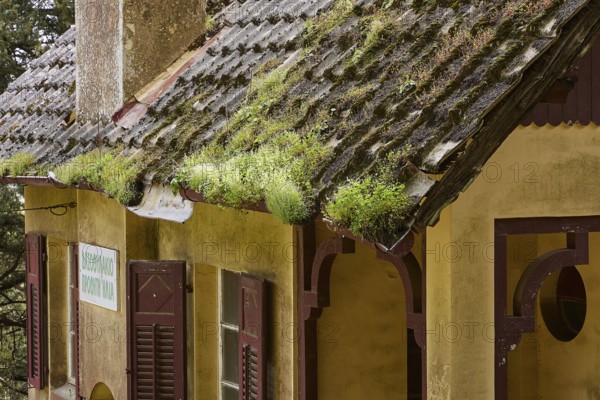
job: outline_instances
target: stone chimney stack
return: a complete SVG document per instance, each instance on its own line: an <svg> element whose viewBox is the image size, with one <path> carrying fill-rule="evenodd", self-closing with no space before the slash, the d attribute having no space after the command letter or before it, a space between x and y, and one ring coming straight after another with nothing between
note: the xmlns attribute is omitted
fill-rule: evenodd
<svg viewBox="0 0 600 400"><path fill-rule="evenodd" d="M94 121L99 118L107 120L140 89L157 77L160 73L185 52L189 45L205 32L205 0L76 0L76 77L77 117L79 121Z"/></svg>

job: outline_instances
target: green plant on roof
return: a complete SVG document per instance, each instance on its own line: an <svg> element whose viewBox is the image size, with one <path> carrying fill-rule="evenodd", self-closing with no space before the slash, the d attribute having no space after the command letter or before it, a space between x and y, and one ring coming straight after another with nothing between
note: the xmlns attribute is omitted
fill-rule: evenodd
<svg viewBox="0 0 600 400"><path fill-rule="evenodd" d="M304 47L308 53L318 46L322 39L336 27L345 22L352 14L354 6L354 0L337 0L331 10L313 19L309 19L305 24L303 34Z"/></svg>
<svg viewBox="0 0 600 400"><path fill-rule="evenodd" d="M283 222L296 224L304 222L310 214L312 195L310 181L317 169L330 154L330 150L320 143L315 128L305 133L302 137L295 132L290 131L278 136L268 143L252 151L244 151L215 145L204 148L200 153L186 158L173 181L174 190L183 185L204 195L207 201L215 203L222 203L232 207L239 208L252 205L265 200L269 210Z"/></svg>
<svg viewBox="0 0 600 400"><path fill-rule="evenodd" d="M354 51L353 55L349 60L351 64L358 64L366 60L373 61L373 57L374 52L385 44L390 35L390 33L394 28L394 21L390 13L381 13L381 15L376 15L371 18L365 18L361 23L362 26L361 31L363 31L364 40L361 46Z"/></svg>
<svg viewBox="0 0 600 400"><path fill-rule="evenodd" d="M234 113L213 143L185 159L172 182L174 190L183 186L201 193L207 201L239 208L250 206L264 200L269 211L285 223L296 224L305 222L314 211L315 195L312 182L325 161L331 154L331 149L322 143L329 129L332 116L328 114L329 108L318 109L317 104L308 100L303 93L294 90L307 76L306 71L311 67L310 56L317 46L333 29L346 21L353 14L354 0L336 0L331 10L307 21L303 34L303 49L285 62L282 58L265 63L254 75L243 106ZM368 88L364 88L358 95L364 95Z"/></svg>
<svg viewBox="0 0 600 400"><path fill-rule="evenodd" d="M338 227L348 229L355 235L364 237L374 241L380 241L391 236L400 228L402 221L406 216L411 204L409 197L405 192L405 185L395 180L395 167L403 153L394 152L380 165L374 174L357 179L350 180L344 185L340 187L334 195L333 199L329 199L323 211L325 217L329 219Z"/></svg>
<svg viewBox="0 0 600 400"><path fill-rule="evenodd" d="M307 104L286 105L287 95L291 87L302 79L302 72L298 65L299 58L287 65L283 65L266 73L259 71L253 78L247 97L246 104L236 112L230 122L221 132L221 138L228 137L230 147L237 149L248 149L255 148L264 143L274 136L293 129L307 111Z"/></svg>
<svg viewBox="0 0 600 400"><path fill-rule="evenodd" d="M303 193L299 186L292 181L284 174L274 176L269 185L266 189L265 198L267 209L284 223L289 224L299 224L308 220L311 212Z"/></svg>
<svg viewBox="0 0 600 400"><path fill-rule="evenodd" d="M103 151L98 148L87 153L78 156L61 165L57 166L54 172L58 180L67 184L76 184L83 180L102 189L112 197L123 204L129 204L134 200L139 197L140 194L136 187L137 180L141 170L141 164L138 158L134 156L130 157L119 154L121 149L114 149L110 151Z"/></svg>
<svg viewBox="0 0 600 400"><path fill-rule="evenodd" d="M205 26L205 31L207 32L211 32L215 27L215 22L213 16L207 14L205 17L205 22L204 20Z"/></svg>
<svg viewBox="0 0 600 400"><path fill-rule="evenodd" d="M291 60L277 67L273 62L268 62L256 72L252 79L246 98L245 104L236 112L220 133L220 139L226 137L230 147L237 149L255 149L281 133L296 129L299 122L303 120L309 109L309 104L301 99L289 99L288 95L293 87L303 79L307 68L306 61L308 55L323 38L333 29L348 19L352 13L354 5L354 0L337 0L331 10L307 21L303 34L305 48ZM276 59L280 64L284 59Z"/></svg>
<svg viewBox="0 0 600 400"><path fill-rule="evenodd" d="M8 159L0 161L0 165L1 175L7 175L15 177L18 176L25 176L33 172L35 160L35 156L33 154L25 153L17 153Z"/></svg>

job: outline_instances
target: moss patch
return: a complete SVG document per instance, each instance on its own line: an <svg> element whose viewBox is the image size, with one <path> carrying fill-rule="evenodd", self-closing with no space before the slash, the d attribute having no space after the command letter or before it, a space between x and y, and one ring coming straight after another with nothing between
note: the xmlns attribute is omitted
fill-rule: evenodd
<svg viewBox="0 0 600 400"><path fill-rule="evenodd" d="M35 157L33 154L25 153L17 153L7 160L0 160L0 170L2 175L7 175L15 177L18 176L25 176L31 173L35 168Z"/></svg>
<svg viewBox="0 0 600 400"><path fill-rule="evenodd" d="M269 143L252 151L245 151L217 145L204 148L200 153L185 159L184 164L173 181L174 189L184 185L204 195L208 202L222 203L237 208L252 205L264 200L267 204L268 209L285 223L298 224L306 221L310 215L312 195L310 180L316 169L330 154L330 150L321 145L316 132L310 131L301 136L291 131L279 136Z"/></svg>
<svg viewBox="0 0 600 400"><path fill-rule="evenodd" d="M350 180L338 189L333 198L329 200L324 209L324 215L333 222L335 226L349 229L355 235L364 237L374 241L383 241L399 229L411 205L410 198L405 194L405 185L395 179L394 169L402 155L400 152L393 152L374 174L358 179Z"/></svg>
<svg viewBox="0 0 600 400"><path fill-rule="evenodd" d="M303 48L296 54L295 59L283 63L284 59L277 59L278 66L271 62L264 64L253 77L245 102L226 124L212 144L187 157L172 182L175 189L182 185L203 194L207 201L238 208L253 205L264 200L268 209L284 223L295 224L306 222L315 210L315 193L312 182L326 159L331 156L332 150L324 145L325 134L329 131L330 114L326 111L316 109L316 105L300 95L291 96L294 87L306 80L306 73L310 66L309 60L319 44L333 29L351 16L354 2L350 0L338 0L331 11L305 23Z"/></svg>
<svg viewBox="0 0 600 400"><path fill-rule="evenodd" d="M323 14L316 18L308 20L305 25L303 36L304 47L310 51L317 47L321 42L332 30L346 21L351 16L354 5L354 0L337 0L332 9L328 12Z"/></svg>
<svg viewBox="0 0 600 400"><path fill-rule="evenodd" d="M102 151L98 149L78 156L61 165L57 166L54 171L58 179L65 184L76 184L83 180L102 189L112 197L123 204L130 204L141 195L137 183L141 168L141 161L136 157L129 157L119 154L121 149L114 149L110 151Z"/></svg>

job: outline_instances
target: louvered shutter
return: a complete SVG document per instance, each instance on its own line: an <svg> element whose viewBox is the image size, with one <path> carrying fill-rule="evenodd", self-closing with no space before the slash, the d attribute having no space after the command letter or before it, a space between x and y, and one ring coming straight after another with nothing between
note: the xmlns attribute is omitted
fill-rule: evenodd
<svg viewBox="0 0 600 400"><path fill-rule="evenodd" d="M128 265L128 296L129 371L130 399L163 399L186 400L186 374L185 317L185 263L180 261L164 262L130 261Z"/></svg>
<svg viewBox="0 0 600 400"><path fill-rule="evenodd" d="M73 368L75 369L75 399L79 399L79 285L78 287L79 279L79 272L78 257L79 249L77 244L72 246L71 268L72 280L72 285L71 289L72 291L73 305L72 303L74 321L71 321L71 324L75 324L74 329L75 336L74 339L74 364Z"/></svg>
<svg viewBox="0 0 600 400"><path fill-rule="evenodd" d="M242 274L240 278L239 309L240 328L239 341L239 374L240 400L266 400L266 385L265 328L265 320L266 294L264 281Z"/></svg>
<svg viewBox="0 0 600 400"><path fill-rule="evenodd" d="M35 388L41 389L45 386L47 371L46 334L46 312L45 307L46 301L45 278L45 238L39 235L31 234L26 234L26 267L27 271L26 282L27 320L28 380L29 384Z"/></svg>

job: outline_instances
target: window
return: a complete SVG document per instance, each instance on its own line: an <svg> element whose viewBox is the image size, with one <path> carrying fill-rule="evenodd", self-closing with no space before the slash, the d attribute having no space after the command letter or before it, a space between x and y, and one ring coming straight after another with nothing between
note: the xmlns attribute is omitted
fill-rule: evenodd
<svg viewBox="0 0 600 400"><path fill-rule="evenodd" d="M239 336L238 302L239 284L239 274L223 270L220 277L220 294L221 298L220 305L220 384L221 400L239 400L239 362L238 358L239 350L238 346Z"/></svg>
<svg viewBox="0 0 600 400"><path fill-rule="evenodd" d="M266 281L249 276L222 270L220 277L220 319L219 323L220 333L220 400L264 400L266 396L265 313L266 307Z"/></svg>
<svg viewBox="0 0 600 400"><path fill-rule="evenodd" d="M582 329L585 321L587 305L586 293L584 283L580 274L576 268L571 266L562 268L549 276L543 284L540 293L540 301L542 316L547 327L551 334L557 339L563 341L569 341L575 338Z"/></svg>

